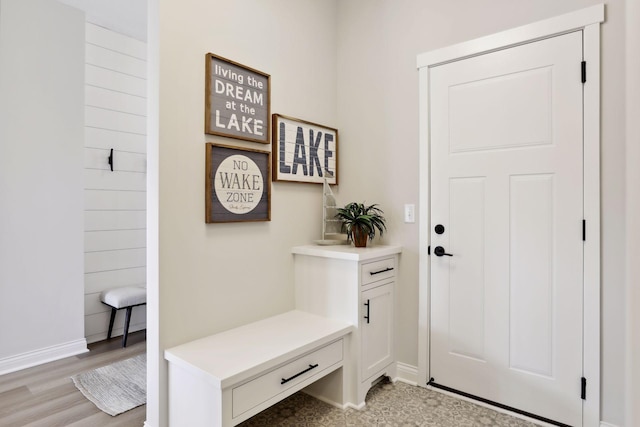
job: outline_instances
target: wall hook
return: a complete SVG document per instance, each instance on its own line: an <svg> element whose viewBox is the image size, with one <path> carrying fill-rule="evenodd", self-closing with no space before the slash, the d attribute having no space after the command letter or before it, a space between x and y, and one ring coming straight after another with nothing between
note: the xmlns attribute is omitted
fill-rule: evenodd
<svg viewBox="0 0 640 427"><path fill-rule="evenodd" d="M114 163L113 153L113 149L114 148L110 149L110 154L108 158L108 162L110 166L110 170L113 171Z"/></svg>

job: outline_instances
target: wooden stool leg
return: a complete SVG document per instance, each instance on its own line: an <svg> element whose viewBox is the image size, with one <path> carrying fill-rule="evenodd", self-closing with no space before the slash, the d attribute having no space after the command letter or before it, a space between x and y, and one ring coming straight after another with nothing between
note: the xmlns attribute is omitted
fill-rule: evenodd
<svg viewBox="0 0 640 427"><path fill-rule="evenodd" d="M111 312L110 321L108 331L107 339L110 339L111 337L114 323L117 310L117 309L112 307Z"/></svg>
<svg viewBox="0 0 640 427"><path fill-rule="evenodd" d="M123 338L122 347L126 347L129 327L132 310L133 307L127 307L126 310L126 314L124 328Z"/></svg>

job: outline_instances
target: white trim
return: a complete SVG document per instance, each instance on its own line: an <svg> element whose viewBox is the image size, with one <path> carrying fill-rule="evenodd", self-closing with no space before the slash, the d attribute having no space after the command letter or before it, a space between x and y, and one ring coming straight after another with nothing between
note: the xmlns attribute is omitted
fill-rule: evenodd
<svg viewBox="0 0 640 427"><path fill-rule="evenodd" d="M618 427L617 425L611 424L603 421L603 422L600 423L600 427Z"/></svg>
<svg viewBox="0 0 640 427"><path fill-rule="evenodd" d="M50 362L88 352L87 343L85 339L81 339L48 347L28 352L5 358L0 360L0 375L6 374Z"/></svg>
<svg viewBox="0 0 640 427"><path fill-rule="evenodd" d="M498 50L573 31L580 30L589 25L604 22L604 3L593 6L545 20L515 28L480 38L417 55L417 68L429 67L452 61L464 59L469 57L487 53Z"/></svg>
<svg viewBox="0 0 640 427"><path fill-rule="evenodd" d="M640 238L640 188L636 185L640 180L640 171L637 166L640 162L640 124L637 119L640 115L640 83L637 78L640 73L640 29L637 24L640 20L640 4L635 0L627 0L625 4L626 30L626 137L625 153L626 157L626 212L625 221L626 247L624 252L626 256L626 359L625 416L625 426L640 425L640 311L640 290L637 285L640 280Z"/></svg>
<svg viewBox="0 0 640 427"><path fill-rule="evenodd" d="M397 366L396 371L397 376L395 380L414 386L417 386L418 376L418 371L417 367L399 362L397 362Z"/></svg>
<svg viewBox="0 0 640 427"><path fill-rule="evenodd" d="M430 218L430 150L428 129L430 128L429 94L428 89L429 67L419 68L419 115L420 119L419 140L419 245L419 282L418 345L418 386L426 386L430 377L429 366L428 362L430 351L429 329L430 273L430 265L428 259L428 248L430 244L430 234L429 230Z"/></svg>
<svg viewBox="0 0 640 427"><path fill-rule="evenodd" d="M306 389L302 389L301 392L310 396L340 410L345 410L350 407L356 408L354 407L356 406L350 403L341 404L329 398L312 392Z"/></svg>
<svg viewBox="0 0 640 427"><path fill-rule="evenodd" d="M584 268L583 273L584 283L583 318L583 374L587 381L587 395L583 405L583 427L598 427L600 419L600 295L601 290L600 253L601 244L600 239L600 83L600 24L585 25L583 46L584 59L587 63L587 81L584 85L584 117L583 121L584 137L584 201L584 216L586 220L586 240L584 246Z"/></svg>
<svg viewBox="0 0 640 427"><path fill-rule="evenodd" d="M419 290L418 385L426 386L429 376L429 257L427 251L430 244L429 169L430 160L429 121L429 69L436 65L479 55L577 30L584 30L584 57L587 62L587 82L584 88L584 214L587 221L587 239L584 246L584 334L583 338L584 352L584 374L587 379L587 396L583 408L583 427L596 427L600 425L600 182L600 24L604 19L604 3L581 10L485 37L418 55L420 129L419 133L420 203L419 260Z"/></svg>
<svg viewBox="0 0 640 427"><path fill-rule="evenodd" d="M160 298L159 265L159 175L160 163L159 159L160 87L160 37L159 33L160 19L160 9L159 0L147 0L147 162L147 205L146 220L147 242L146 264L147 278L147 385L146 424L155 427L168 427L168 369L163 357L164 344L160 335Z"/></svg>

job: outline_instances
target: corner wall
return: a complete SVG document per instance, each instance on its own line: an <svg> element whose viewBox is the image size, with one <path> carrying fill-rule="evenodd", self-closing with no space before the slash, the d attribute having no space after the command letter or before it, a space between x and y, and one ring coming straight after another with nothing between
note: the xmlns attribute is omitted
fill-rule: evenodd
<svg viewBox="0 0 640 427"><path fill-rule="evenodd" d="M0 0L0 202L0 367L0 373L22 368L86 351L83 323L83 151L84 13L53 1L41 0Z"/></svg>

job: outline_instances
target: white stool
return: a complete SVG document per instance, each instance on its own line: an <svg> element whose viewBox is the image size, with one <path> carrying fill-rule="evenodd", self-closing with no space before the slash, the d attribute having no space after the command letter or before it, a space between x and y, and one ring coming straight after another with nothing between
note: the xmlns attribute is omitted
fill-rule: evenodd
<svg viewBox="0 0 640 427"><path fill-rule="evenodd" d="M140 287L122 287L105 290L101 294L101 302L111 307L111 314L108 332L107 339L111 338L116 312L120 309L126 309L126 313L122 343L122 347L126 347L132 308L138 306L146 304L146 288Z"/></svg>

